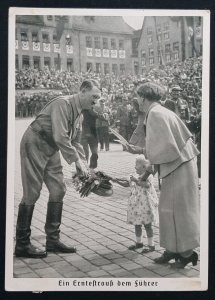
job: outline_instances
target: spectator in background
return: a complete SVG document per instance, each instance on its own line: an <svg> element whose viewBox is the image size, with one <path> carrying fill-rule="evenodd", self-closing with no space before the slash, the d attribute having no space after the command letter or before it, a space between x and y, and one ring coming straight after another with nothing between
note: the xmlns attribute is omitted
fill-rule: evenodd
<svg viewBox="0 0 215 300"><path fill-rule="evenodd" d="M96 123L97 132L98 138L100 145L100 149L101 151L104 150L104 145L106 151L109 151L109 128L111 116L111 113L109 109L105 104L105 100L100 98L99 105L95 107L95 109L98 113L103 115L105 119L97 118Z"/></svg>
<svg viewBox="0 0 215 300"><path fill-rule="evenodd" d="M81 141L85 154L87 162L88 162L89 158L89 147L91 152L90 162L89 166L91 170L97 168L98 154L98 143L96 127L96 122L102 120L100 121L105 120L103 115L104 114L96 112L93 108L90 110L83 110L82 114L83 116L82 126Z"/></svg>
<svg viewBox="0 0 215 300"><path fill-rule="evenodd" d="M177 85L176 85L171 88L171 100L166 100L164 104L165 107L173 111L185 122L190 120L189 108L188 105L187 101L181 98L180 97L180 92L183 90Z"/></svg>
<svg viewBox="0 0 215 300"><path fill-rule="evenodd" d="M119 132L128 142L129 140L132 132L131 131L131 109L129 105L128 107L128 103L127 99L120 96L119 96L117 100L118 100L119 104L117 111L117 122L119 126ZM125 148L123 145L123 150L125 150Z"/></svg>

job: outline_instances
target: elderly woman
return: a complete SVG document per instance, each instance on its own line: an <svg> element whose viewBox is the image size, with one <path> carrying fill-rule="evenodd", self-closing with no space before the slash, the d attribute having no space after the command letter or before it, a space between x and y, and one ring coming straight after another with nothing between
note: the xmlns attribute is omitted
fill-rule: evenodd
<svg viewBox="0 0 215 300"><path fill-rule="evenodd" d="M161 106L158 102L165 92L161 87L156 84L150 82L142 85L137 89L139 108L146 113L145 122L146 146L143 148L129 144L128 152L139 154L142 153L146 155L152 165L157 167L162 183L159 205L160 235L160 245L166 249L161 257L155 259L155 262L161 264L166 263L173 259L177 261L176 265L183 269L188 263L192 262L193 266L197 264L198 256L194 249L199 246L199 223L200 225L199 212L198 178L196 157L199 153L192 140L192 135L178 116L173 112Z"/></svg>

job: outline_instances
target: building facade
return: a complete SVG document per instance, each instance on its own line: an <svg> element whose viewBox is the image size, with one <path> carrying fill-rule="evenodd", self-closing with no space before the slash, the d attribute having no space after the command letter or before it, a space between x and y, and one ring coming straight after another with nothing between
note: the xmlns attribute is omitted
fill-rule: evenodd
<svg viewBox="0 0 215 300"><path fill-rule="evenodd" d="M16 69L31 68L37 68L41 70L46 66L50 68L78 72L93 72L105 74L112 73L117 75L124 74L129 74L133 72L132 67L132 38L133 30L129 25L125 23L122 17L84 16L65 16L63 20L58 16L50 16L17 16L16 25Z"/></svg>
<svg viewBox="0 0 215 300"><path fill-rule="evenodd" d="M144 17L144 20L142 30L138 46L138 55L139 73L144 73L145 71L160 65L164 65L178 62L190 57L202 55L202 17L169 17L164 16L160 17L155 16L151 17Z"/></svg>

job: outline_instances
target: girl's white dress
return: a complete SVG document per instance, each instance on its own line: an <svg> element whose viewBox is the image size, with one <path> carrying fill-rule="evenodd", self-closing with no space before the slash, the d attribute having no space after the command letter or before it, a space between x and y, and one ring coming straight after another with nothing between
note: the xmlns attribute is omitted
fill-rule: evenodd
<svg viewBox="0 0 215 300"><path fill-rule="evenodd" d="M128 224L139 225L153 223L151 222L157 223L158 219L158 199L156 191L153 184L153 175L150 175L147 180L147 182L151 185L148 188L142 187L138 185L133 181L129 180L130 184L131 193L129 198L128 201L127 218L127 222ZM134 177L138 179L139 175L135 174Z"/></svg>

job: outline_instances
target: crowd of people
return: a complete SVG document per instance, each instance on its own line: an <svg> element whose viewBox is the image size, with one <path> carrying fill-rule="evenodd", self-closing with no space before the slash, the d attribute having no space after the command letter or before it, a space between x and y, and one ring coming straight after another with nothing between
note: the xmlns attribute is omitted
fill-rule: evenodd
<svg viewBox="0 0 215 300"><path fill-rule="evenodd" d="M144 72L140 75L122 75L117 77L113 74L108 74L104 75L92 72L86 73L75 73L67 71L50 70L46 66L44 70L30 69L16 71L16 89L18 91L16 98L16 117L31 117L36 115L44 105L53 97L60 94L73 94L77 93L81 82L86 79L94 79L99 82L102 90L102 96L106 99L106 103L114 115L116 109L117 99L121 99L126 100L129 105L133 106L132 92L138 84L148 81L152 81L165 87L167 91L166 96L166 100L171 98L171 86L178 85L181 89L181 98L187 101L191 115L201 112L202 84L202 57L190 58L184 61L169 65L163 65ZM25 92L21 92L21 90L34 90L33 93Z"/></svg>

